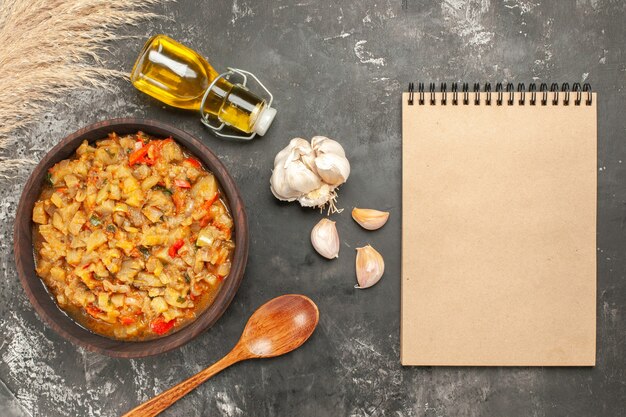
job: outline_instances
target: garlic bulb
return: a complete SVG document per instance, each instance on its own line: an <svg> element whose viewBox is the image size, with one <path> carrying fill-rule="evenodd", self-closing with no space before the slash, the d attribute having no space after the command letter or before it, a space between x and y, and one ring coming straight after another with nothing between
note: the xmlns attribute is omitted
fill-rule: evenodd
<svg viewBox="0 0 626 417"><path fill-rule="evenodd" d="M340 242L335 222L323 217L313 228L311 232L311 242L316 251L325 258L329 259L338 258L338 255L340 247Z"/></svg>
<svg viewBox="0 0 626 417"><path fill-rule="evenodd" d="M389 213L387 212L370 209L354 208L352 212L352 217L359 225L368 230L376 230L382 227L387 221L389 217Z"/></svg>
<svg viewBox="0 0 626 417"><path fill-rule="evenodd" d="M289 145L280 151L274 159L274 167L270 181L270 187L273 194L277 199L284 201L291 201L298 200L303 207L323 207L329 204L329 212L339 211L334 206L337 194L336 189L348 179L350 172L350 165L343 148L338 142L323 136L315 136L310 143L303 138L295 138L290 141Z"/></svg>
<svg viewBox="0 0 626 417"><path fill-rule="evenodd" d="M361 248L357 248L356 263L356 272L358 284L354 288L363 289L368 288L376 284L381 278L384 272L384 261L381 255L374 248L369 245Z"/></svg>

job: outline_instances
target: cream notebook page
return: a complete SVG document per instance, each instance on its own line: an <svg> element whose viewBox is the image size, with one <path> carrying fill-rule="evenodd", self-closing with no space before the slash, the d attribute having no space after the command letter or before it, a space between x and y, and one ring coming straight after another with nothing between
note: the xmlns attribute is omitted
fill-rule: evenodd
<svg viewBox="0 0 626 417"><path fill-rule="evenodd" d="M507 105L508 92L502 105L497 107L494 99L490 105L473 103L474 92L468 105L451 105L449 92L447 105L441 105L441 93L436 93L436 104L431 106L428 92L424 104L408 104L409 94L403 94L403 175L401 360L403 365L591 366L595 364L596 330L596 101L574 105L574 92L568 105L563 105L562 95L558 105L530 105L527 92L524 106L518 103L520 96L515 92L514 105Z"/></svg>

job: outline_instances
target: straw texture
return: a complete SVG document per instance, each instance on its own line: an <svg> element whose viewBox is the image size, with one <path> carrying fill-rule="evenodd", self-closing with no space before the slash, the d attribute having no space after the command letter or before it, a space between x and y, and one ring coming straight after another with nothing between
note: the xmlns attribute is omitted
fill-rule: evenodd
<svg viewBox="0 0 626 417"><path fill-rule="evenodd" d="M59 101L69 90L80 88L102 88L113 78L125 75L118 71L104 67L100 58L110 42L121 37L115 30L124 25L129 25L157 16L146 9L160 0L0 0L0 152L12 144L12 133L33 121L44 108ZM29 161L0 157L0 177L7 178L15 168Z"/></svg>

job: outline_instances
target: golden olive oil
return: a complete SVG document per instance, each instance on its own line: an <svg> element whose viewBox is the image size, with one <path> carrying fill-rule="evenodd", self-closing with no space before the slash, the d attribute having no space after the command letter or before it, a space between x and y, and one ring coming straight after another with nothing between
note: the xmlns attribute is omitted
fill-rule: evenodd
<svg viewBox="0 0 626 417"><path fill-rule="evenodd" d="M192 110L200 110L204 94L211 84L220 75L207 61L193 50L164 35L157 35L148 40L137 60L131 74L131 82L139 90L173 107ZM232 127L246 133L254 132L263 135L271 123L276 112L273 108L269 107L266 102L242 86L234 84L223 78L219 78L213 86L206 99L203 111Z"/></svg>

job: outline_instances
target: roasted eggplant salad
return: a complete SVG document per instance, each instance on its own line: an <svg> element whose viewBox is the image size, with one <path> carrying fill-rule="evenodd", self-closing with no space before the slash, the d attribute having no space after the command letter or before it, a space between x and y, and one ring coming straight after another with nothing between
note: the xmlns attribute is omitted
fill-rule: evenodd
<svg viewBox="0 0 626 417"><path fill-rule="evenodd" d="M233 221L215 176L171 138L158 139L139 132L131 135L119 136L114 133L90 145L86 140L82 143L72 158L61 161L50 168L32 214L36 271L61 308L83 326L101 335L122 340L147 340L168 334L186 325L213 302L223 280L229 275L234 247L233 236Z"/></svg>

